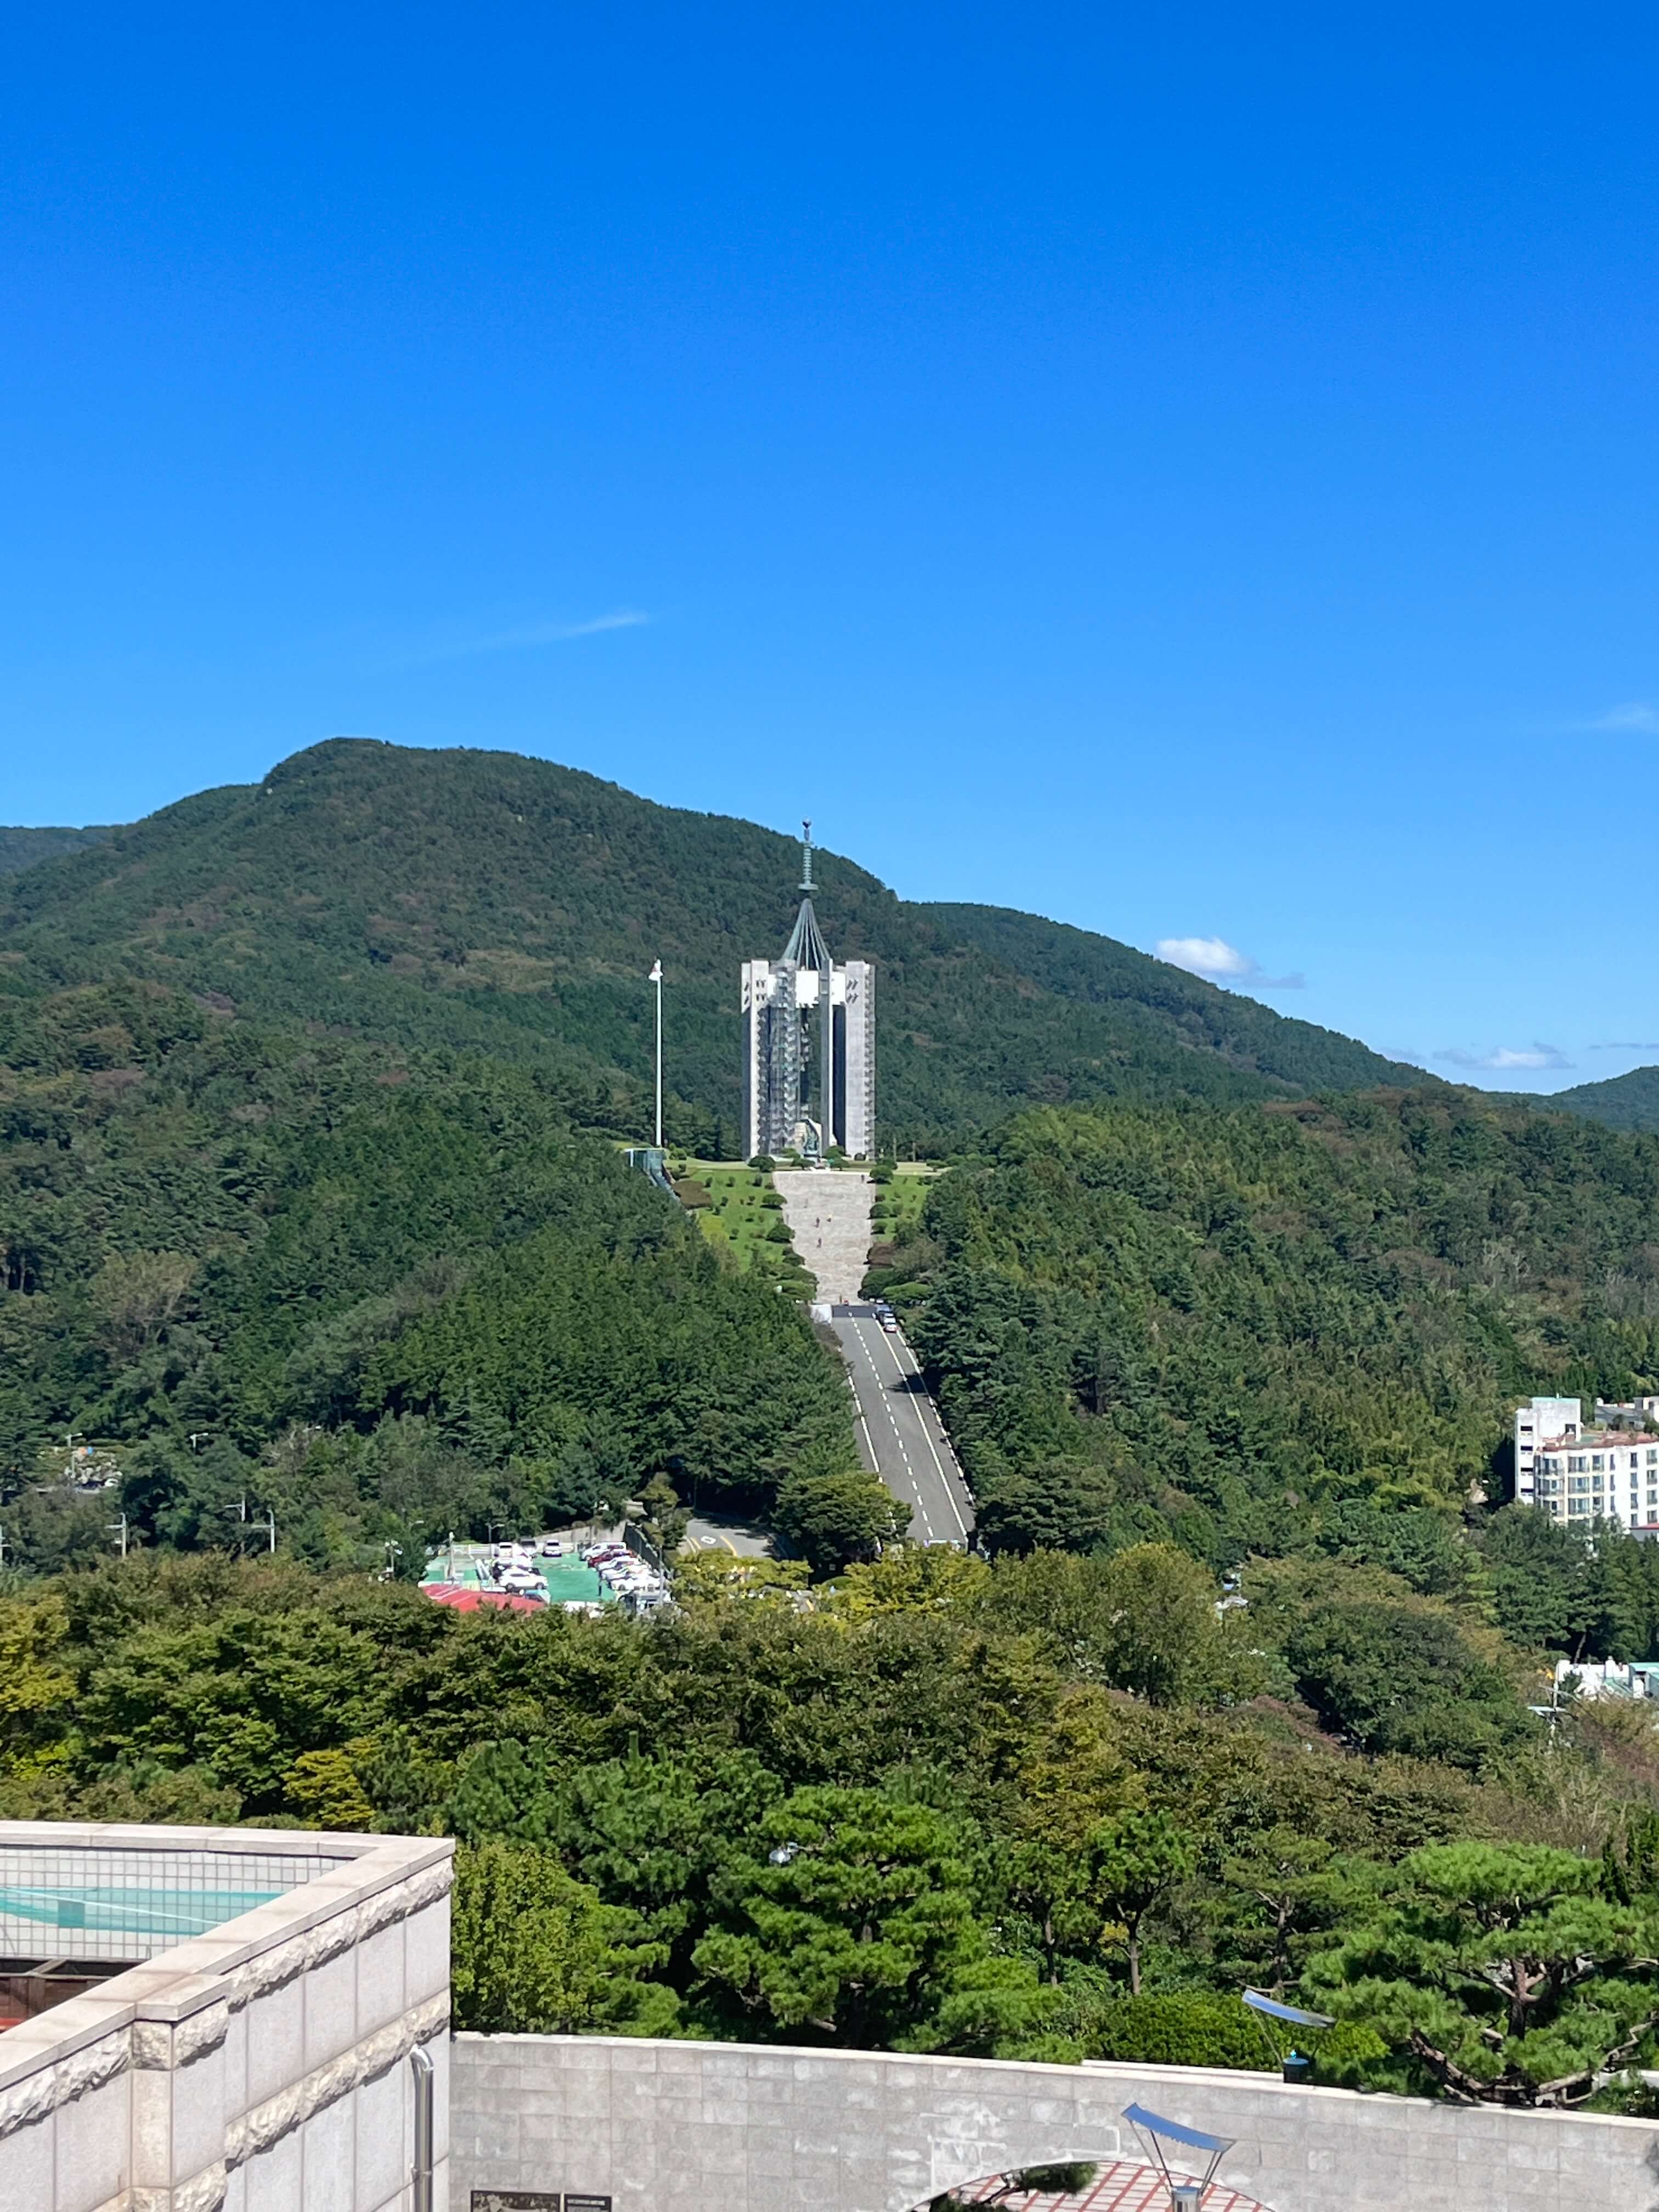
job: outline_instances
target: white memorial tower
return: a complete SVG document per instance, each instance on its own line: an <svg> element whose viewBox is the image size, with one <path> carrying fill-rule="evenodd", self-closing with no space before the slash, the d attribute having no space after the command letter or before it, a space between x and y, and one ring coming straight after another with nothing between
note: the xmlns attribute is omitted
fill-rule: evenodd
<svg viewBox="0 0 1659 2212"><path fill-rule="evenodd" d="M779 960L754 959L741 964L741 1000L744 1026L744 1118L746 1157L797 1152L808 1158L823 1157L833 1143L851 1158L874 1156L875 1060L874 968L868 961L832 962L812 905L811 823L804 823L801 903L787 946Z"/></svg>

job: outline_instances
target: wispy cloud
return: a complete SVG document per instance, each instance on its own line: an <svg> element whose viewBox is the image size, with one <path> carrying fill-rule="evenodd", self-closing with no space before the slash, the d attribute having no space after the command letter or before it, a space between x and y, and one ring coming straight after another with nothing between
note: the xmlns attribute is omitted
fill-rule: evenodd
<svg viewBox="0 0 1659 2212"><path fill-rule="evenodd" d="M414 647L410 658L425 662L507 651L528 649L647 625L652 620L647 612L635 609L622 609L576 622L545 620L508 628L484 629L477 626L446 625L436 628Z"/></svg>
<svg viewBox="0 0 1659 2212"><path fill-rule="evenodd" d="M1659 1041L1652 1040L1614 1041L1593 1042L1584 1048L1592 1052L1609 1051L1659 1051Z"/></svg>
<svg viewBox="0 0 1659 2212"><path fill-rule="evenodd" d="M1277 978L1267 975L1255 960L1219 937L1170 937L1156 941L1155 951L1158 958L1218 984L1247 989L1301 989L1306 988L1305 978L1299 971Z"/></svg>
<svg viewBox="0 0 1659 2212"><path fill-rule="evenodd" d="M1530 1072L1571 1069L1576 1065L1559 1048L1536 1041L1528 1048L1501 1047L1486 1054L1475 1054L1463 1049L1449 1048L1439 1050L1433 1055L1437 1060L1470 1071L1498 1072Z"/></svg>
<svg viewBox="0 0 1659 2212"><path fill-rule="evenodd" d="M1584 730L1659 735L1659 708L1648 702L1638 701L1626 702L1578 726Z"/></svg>

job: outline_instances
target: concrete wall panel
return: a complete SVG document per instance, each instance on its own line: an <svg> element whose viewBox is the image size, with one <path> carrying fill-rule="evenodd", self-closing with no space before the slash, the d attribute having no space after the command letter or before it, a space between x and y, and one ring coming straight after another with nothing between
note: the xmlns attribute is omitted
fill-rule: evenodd
<svg viewBox="0 0 1659 2212"><path fill-rule="evenodd" d="M246 2197L245 2212L293 2212L301 2203L302 2142L297 2129L280 2137L265 2150L247 2161L241 2170L245 2178Z"/></svg>
<svg viewBox="0 0 1659 2212"><path fill-rule="evenodd" d="M57 2111L54 2152L54 2204L58 2212L79 2212L79 2208L100 2206L131 2185L131 2079L126 2073L76 2096Z"/></svg>
<svg viewBox="0 0 1659 2212"><path fill-rule="evenodd" d="M376 2212L395 2197L409 2179L413 2130L413 2100L408 2062L400 2062L361 2086L356 2095L356 2175L352 2212Z"/></svg>
<svg viewBox="0 0 1659 2212"><path fill-rule="evenodd" d="M355 2212L355 2099L346 2096L313 2115L301 2128L302 2195L298 2205L284 2209L284 2212Z"/></svg>
<svg viewBox="0 0 1659 2212"><path fill-rule="evenodd" d="M286 2083L298 2079L306 2070L305 2024L306 1986L304 1976L296 1972L276 1986L253 1997L246 2008L246 2105L250 2107L264 2104Z"/></svg>
<svg viewBox="0 0 1659 2212"><path fill-rule="evenodd" d="M1265 2075L1186 2069L1069 2068L616 2039L459 2037L453 2044L451 2188L460 2212L477 2187L610 2194L621 2212L907 2212L951 2185L1048 2158L1140 2156L1121 2112L1136 2100L1175 2119L1237 2138L1220 2178L1276 2212L1659 2212L1659 2128L1640 2121L1470 2110L1429 2102L1289 2087Z"/></svg>

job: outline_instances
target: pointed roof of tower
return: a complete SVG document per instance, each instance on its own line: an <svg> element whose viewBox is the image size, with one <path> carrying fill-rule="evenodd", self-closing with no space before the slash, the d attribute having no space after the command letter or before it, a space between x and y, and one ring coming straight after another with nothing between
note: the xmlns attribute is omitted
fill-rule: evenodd
<svg viewBox="0 0 1659 2212"><path fill-rule="evenodd" d="M818 925L812 904L811 819L803 822L803 861L801 883L802 901L782 960L824 975L830 972L832 959Z"/></svg>

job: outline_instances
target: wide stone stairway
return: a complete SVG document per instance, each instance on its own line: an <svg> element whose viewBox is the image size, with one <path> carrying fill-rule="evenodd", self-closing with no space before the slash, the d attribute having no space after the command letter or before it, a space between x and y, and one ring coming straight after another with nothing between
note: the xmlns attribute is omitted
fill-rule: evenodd
<svg viewBox="0 0 1659 2212"><path fill-rule="evenodd" d="M784 1202L784 1215L799 1258L816 1279L819 1303L845 1304L857 1301L868 1262L874 1187L865 1171L801 1170L775 1171L772 1182Z"/></svg>

